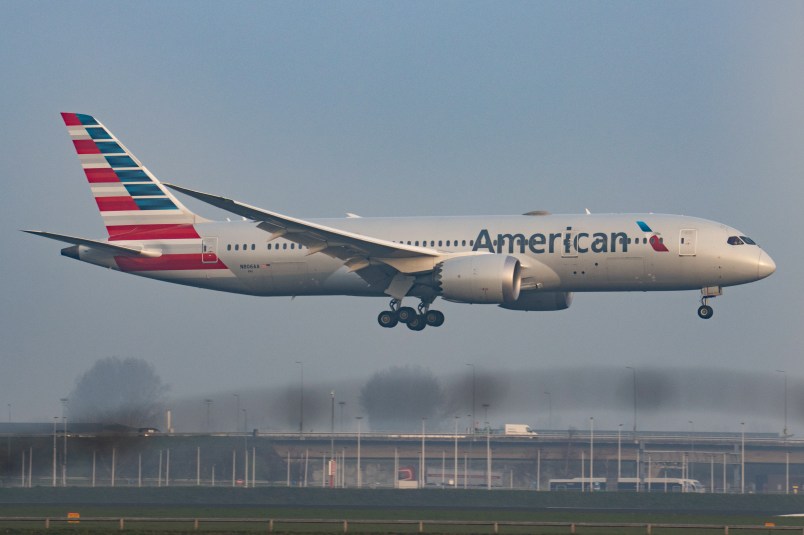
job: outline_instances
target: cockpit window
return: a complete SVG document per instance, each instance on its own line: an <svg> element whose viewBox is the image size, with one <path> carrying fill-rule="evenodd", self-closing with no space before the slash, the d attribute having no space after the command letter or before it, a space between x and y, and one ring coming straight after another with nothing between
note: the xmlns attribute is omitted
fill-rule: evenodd
<svg viewBox="0 0 804 535"><path fill-rule="evenodd" d="M728 238L727 243L730 245L742 245L745 243L737 236L732 236Z"/></svg>
<svg viewBox="0 0 804 535"><path fill-rule="evenodd" d="M747 244L752 245L756 245L756 242L750 238L745 236L740 236L741 239Z"/></svg>

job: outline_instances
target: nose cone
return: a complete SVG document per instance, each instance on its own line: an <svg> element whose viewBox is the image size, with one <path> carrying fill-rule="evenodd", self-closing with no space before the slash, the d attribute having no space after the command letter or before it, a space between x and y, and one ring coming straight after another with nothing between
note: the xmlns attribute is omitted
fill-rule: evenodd
<svg viewBox="0 0 804 535"><path fill-rule="evenodd" d="M776 265L772 258L765 252L761 250L758 262L758 278L760 279L765 278L769 276L774 273L776 269Z"/></svg>

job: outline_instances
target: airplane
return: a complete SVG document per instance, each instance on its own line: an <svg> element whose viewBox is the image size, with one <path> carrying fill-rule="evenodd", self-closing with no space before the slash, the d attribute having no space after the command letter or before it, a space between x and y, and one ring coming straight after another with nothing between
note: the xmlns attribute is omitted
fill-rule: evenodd
<svg viewBox="0 0 804 535"><path fill-rule="evenodd" d="M60 252L70 258L135 275L194 287L259 296L315 296L332 295L390 297L389 308L378 313L378 324L389 329L403 323L413 332L444 324L444 314L430 307L437 298L456 303L489 304L517 311L555 311L569 308L575 293L592 292L700 290L699 318L708 319L714 314L708 300L721 295L724 287L753 282L772 275L777 267L771 257L742 232L721 223L688 216L652 214L553 214L537 210L522 215L442 217L348 217L310 220L288 216L222 197L159 181L99 120L87 114L61 113L107 231L107 239L93 239L33 230L23 231L71 244ZM189 210L172 194L171 189L241 217L235 221L210 221ZM420 300L416 309L402 304L407 297Z"/></svg>

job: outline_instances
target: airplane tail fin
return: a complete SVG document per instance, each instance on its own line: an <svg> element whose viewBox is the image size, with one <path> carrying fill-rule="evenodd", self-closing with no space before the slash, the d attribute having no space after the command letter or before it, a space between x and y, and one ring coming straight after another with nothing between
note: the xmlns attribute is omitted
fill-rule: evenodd
<svg viewBox="0 0 804 535"><path fill-rule="evenodd" d="M138 159L103 125L90 115L71 113L61 113L62 117L70 135L111 240L178 238L198 237L191 224L205 221L182 205Z"/></svg>

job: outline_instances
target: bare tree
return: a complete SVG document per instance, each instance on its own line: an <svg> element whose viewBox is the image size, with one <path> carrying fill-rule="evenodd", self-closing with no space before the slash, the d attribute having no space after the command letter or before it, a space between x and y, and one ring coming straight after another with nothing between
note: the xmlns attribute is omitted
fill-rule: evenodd
<svg viewBox="0 0 804 535"><path fill-rule="evenodd" d="M361 390L360 397L360 404L366 411L372 430L417 430L421 424L423 418L440 418L444 395L438 379L428 370L417 366L406 367L394 367L373 374Z"/></svg>
<svg viewBox="0 0 804 535"><path fill-rule="evenodd" d="M86 372L77 379L76 384L70 396L70 416L75 421L122 424L134 427L150 426L157 423L163 408L163 403L168 387L162 383L153 366L143 359L110 357L99 360Z"/></svg>

